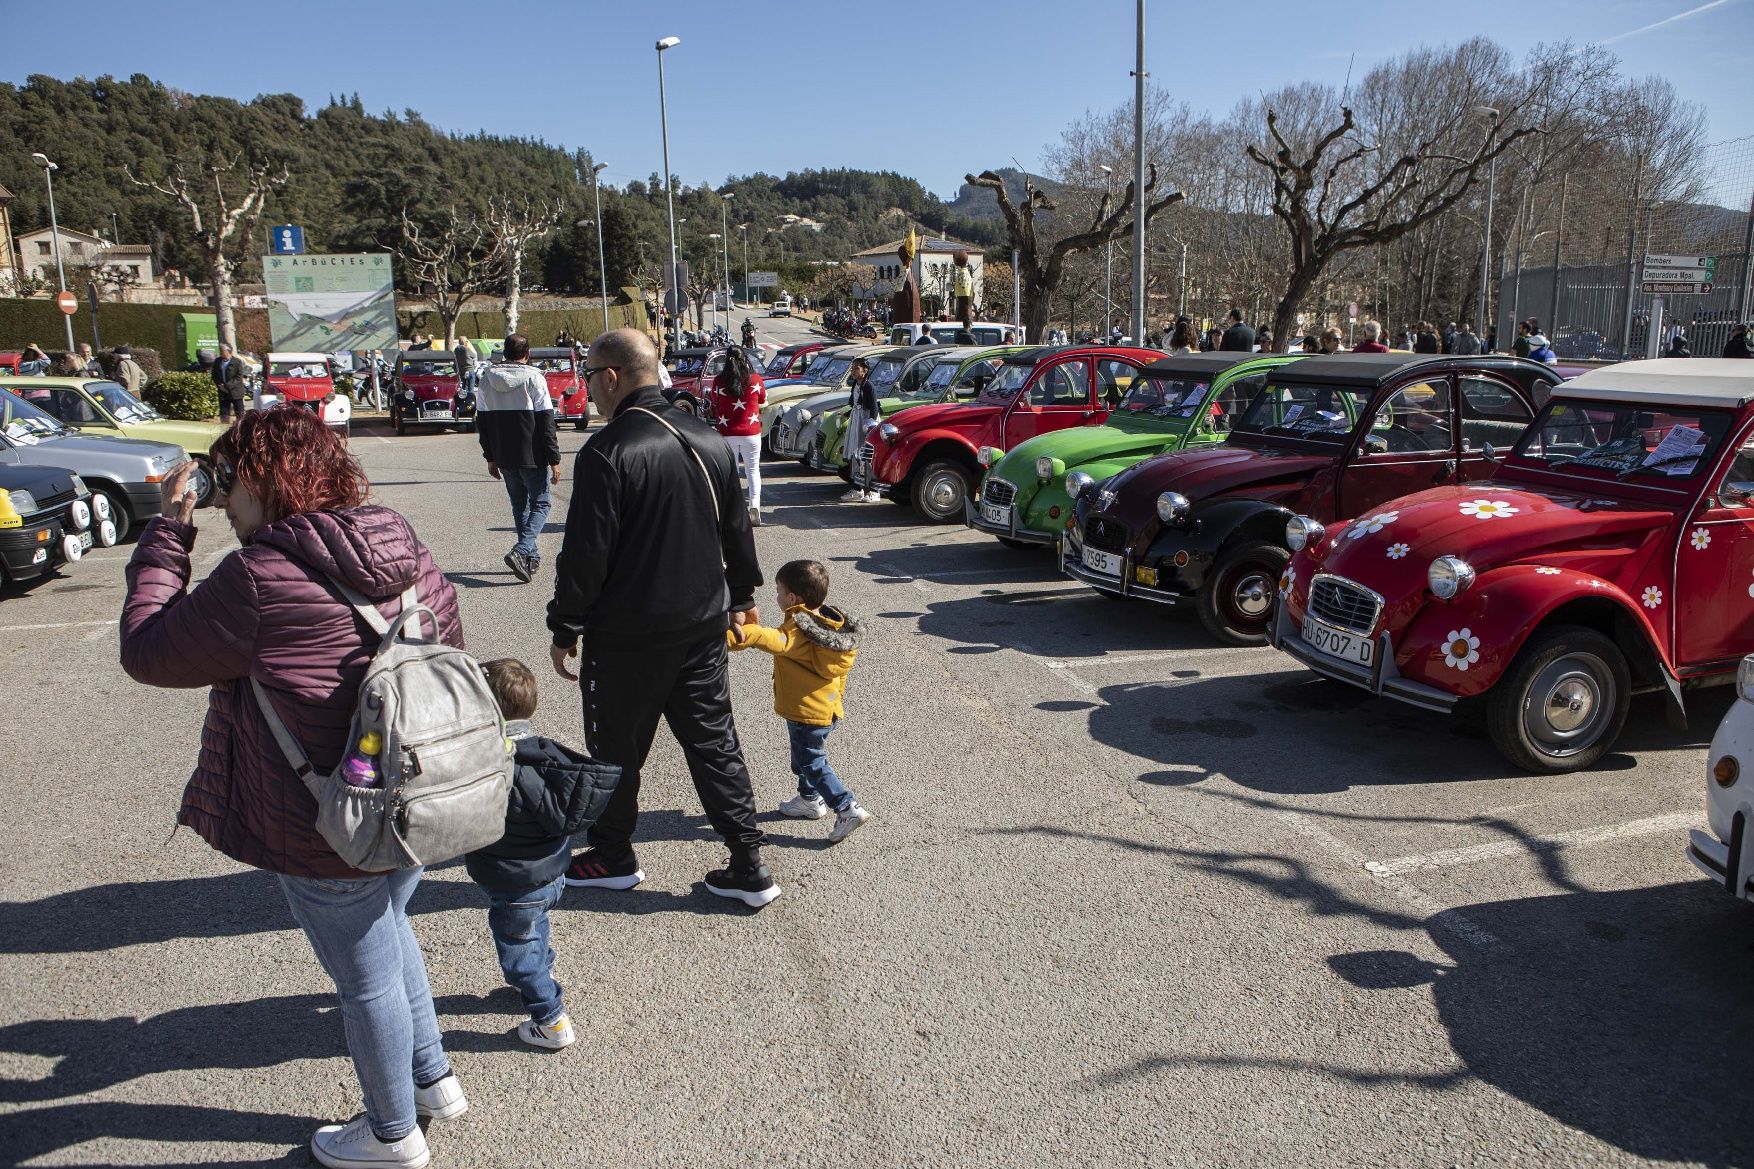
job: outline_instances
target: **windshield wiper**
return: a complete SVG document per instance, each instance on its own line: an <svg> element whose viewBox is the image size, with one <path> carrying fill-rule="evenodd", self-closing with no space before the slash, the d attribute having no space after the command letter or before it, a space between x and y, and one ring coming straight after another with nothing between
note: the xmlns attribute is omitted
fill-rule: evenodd
<svg viewBox="0 0 1754 1169"><path fill-rule="evenodd" d="M1635 472L1653 470L1663 467L1688 462L1696 462L1703 457L1703 452L1697 452L1670 457L1653 463L1640 463L1615 474L1617 479L1622 479Z"/></svg>

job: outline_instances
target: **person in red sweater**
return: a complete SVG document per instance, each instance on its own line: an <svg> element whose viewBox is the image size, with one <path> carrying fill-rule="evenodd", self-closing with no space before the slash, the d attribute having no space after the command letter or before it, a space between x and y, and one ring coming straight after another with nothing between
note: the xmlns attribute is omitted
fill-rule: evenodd
<svg viewBox="0 0 1754 1169"><path fill-rule="evenodd" d="M1364 338L1354 348L1353 353L1385 353L1391 351L1380 340L1381 326L1376 321L1366 321L1361 327Z"/></svg>
<svg viewBox="0 0 1754 1169"><path fill-rule="evenodd" d="M760 509L761 407L766 404L765 382L752 368L744 351L737 348L727 350L723 369L714 379L708 397L708 415L731 449L734 457L741 462L746 483L746 497L752 525L758 526L762 523Z"/></svg>

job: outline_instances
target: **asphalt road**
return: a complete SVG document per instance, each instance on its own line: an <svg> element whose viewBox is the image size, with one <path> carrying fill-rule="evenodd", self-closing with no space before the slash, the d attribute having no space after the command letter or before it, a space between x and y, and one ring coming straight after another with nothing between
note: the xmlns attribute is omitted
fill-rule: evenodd
<svg viewBox="0 0 1754 1169"><path fill-rule="evenodd" d="M450 1050L474 1106L428 1133L439 1166L783 1166L1738 1165L1754 1163L1749 1077L1754 915L1700 879L1681 856L1686 825L1701 823L1704 746L1729 694L1701 701L1692 734L1668 730L1657 702L1638 700L1621 749L1587 775L1519 778L1484 741L1432 716L1318 680L1271 651L1214 648L1191 617L1107 601L1055 575L1048 560L958 528L919 527L896 505L838 505L841 482L770 464L763 564L812 555L832 567L835 598L869 625L831 758L876 818L844 845L826 846L827 824L768 819L782 899L756 915L705 894L700 876L724 857L697 806L676 746L660 732L638 837L648 882L633 893L572 892L555 918L555 946L581 1043L549 1056L516 1042L517 998L500 985L480 896L457 865L431 873L413 902ZM304 1164L312 1126L354 1114L359 1102L331 992L270 877L231 864L171 822L196 750L205 694L143 689L118 671L115 627L126 547L0 603L7 803L0 848L0 1164ZM579 696L544 668L546 582L519 586L499 561L511 541L503 488L484 476L471 436L359 436L378 500L407 513L458 587L470 648L542 666L541 731L579 742ZM735 660L736 706L764 811L790 793L783 728L771 712L767 658ZM232 544L219 517L203 512L197 571L209 570ZM543 539L551 563L563 507Z"/></svg>

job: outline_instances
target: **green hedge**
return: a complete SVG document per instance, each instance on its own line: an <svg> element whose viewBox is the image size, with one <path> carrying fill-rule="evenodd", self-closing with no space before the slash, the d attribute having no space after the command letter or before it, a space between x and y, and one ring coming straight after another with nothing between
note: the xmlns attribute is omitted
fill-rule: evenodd
<svg viewBox="0 0 1754 1169"><path fill-rule="evenodd" d="M144 400L168 418L186 420L203 420L217 415L219 410L217 388L209 375L183 371L172 371L161 374L148 382L143 391Z"/></svg>
<svg viewBox="0 0 1754 1169"><path fill-rule="evenodd" d="M175 323L180 313L204 311L184 305L101 303L98 324L104 347L111 348L119 344L150 348L168 356L178 353ZM0 351L21 350L26 343L38 343L48 350L65 349L64 317L51 298L15 299L0 298ZM90 306L82 296L79 310L73 317L75 343L92 341Z"/></svg>
<svg viewBox="0 0 1754 1169"><path fill-rule="evenodd" d="M580 342L588 342L602 332L603 316L600 304L593 302L576 308L561 310L527 310L520 314L520 329L537 346L549 346L562 329ZM504 314L496 307L461 314L457 323L457 334L473 338L506 336ZM443 324L438 312L430 310L399 310L397 316L401 333L405 338L417 330L431 334L437 341L442 341ZM609 308L610 328L630 327L648 331L652 326L642 300L618 304L612 299Z"/></svg>

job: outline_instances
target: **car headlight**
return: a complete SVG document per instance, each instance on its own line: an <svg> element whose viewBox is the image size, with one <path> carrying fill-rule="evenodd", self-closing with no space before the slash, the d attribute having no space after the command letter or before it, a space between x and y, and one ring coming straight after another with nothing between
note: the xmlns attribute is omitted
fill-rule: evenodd
<svg viewBox="0 0 1754 1169"><path fill-rule="evenodd" d="M1737 688L1739 696L1746 701L1754 702L1754 655L1750 655L1742 660L1738 668L1737 677Z"/></svg>
<svg viewBox="0 0 1754 1169"><path fill-rule="evenodd" d="M992 446L983 446L978 449L976 454L977 460L982 467L990 467L1002 457L1002 451Z"/></svg>
<svg viewBox="0 0 1754 1169"><path fill-rule="evenodd" d="M898 427L894 424L889 422L885 422L878 426L878 433L886 442L893 442L900 432Z"/></svg>
<svg viewBox="0 0 1754 1169"><path fill-rule="evenodd" d="M85 498L91 495L90 490L81 477L77 474L73 474L71 477L73 487L76 497L81 498Z"/></svg>
<svg viewBox="0 0 1754 1169"><path fill-rule="evenodd" d="M1055 478L1064 473L1065 467L1063 461L1049 456L1041 456L1036 460L1035 467L1037 478L1044 483L1050 482Z"/></svg>
<svg viewBox="0 0 1754 1169"><path fill-rule="evenodd" d="M1073 471L1066 478L1066 489L1071 500L1075 502L1083 496L1095 483L1094 478L1086 472Z"/></svg>
<svg viewBox="0 0 1754 1169"><path fill-rule="evenodd" d="M24 516L31 515L39 509L33 494L27 490L20 489L9 491L10 502L13 508L19 515Z"/></svg>
<svg viewBox="0 0 1754 1169"><path fill-rule="evenodd" d="M1186 521L1191 511L1191 502L1185 495L1171 491L1160 494L1156 502L1156 510L1160 521L1167 525L1178 525Z"/></svg>
<svg viewBox="0 0 1754 1169"><path fill-rule="evenodd" d="M1739 762L1735 756L1727 754L1719 759L1713 767L1712 772L1713 777L1720 787L1728 788L1734 785L1739 777Z"/></svg>
<svg viewBox="0 0 1754 1169"><path fill-rule="evenodd" d="M1295 516L1287 523L1286 538L1289 548L1294 552L1319 543L1325 534L1325 526L1310 517L1301 514Z"/></svg>
<svg viewBox="0 0 1754 1169"><path fill-rule="evenodd" d="M1433 595L1443 600L1451 600L1471 586L1475 579L1475 570L1458 556L1446 555L1435 559L1428 570L1428 585Z"/></svg>
<svg viewBox="0 0 1754 1169"><path fill-rule="evenodd" d="M808 424L814 417L810 410L806 409L800 411L797 421L799 425Z"/></svg>

